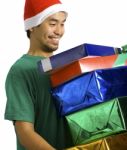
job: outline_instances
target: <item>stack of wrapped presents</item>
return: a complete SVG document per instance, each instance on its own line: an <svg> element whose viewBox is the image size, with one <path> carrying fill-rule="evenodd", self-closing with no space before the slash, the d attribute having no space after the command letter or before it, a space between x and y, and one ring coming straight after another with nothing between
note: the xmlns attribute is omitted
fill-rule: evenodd
<svg viewBox="0 0 127 150"><path fill-rule="evenodd" d="M39 68L42 72L46 72L50 74L51 83L52 87L51 93L54 98L55 105L59 115L66 118L68 125L70 129L73 140L74 147L68 148L66 150L126 150L127 148L127 58L126 47L116 48L115 47L98 45L85 43L76 47L42 60L38 62Z"/></svg>

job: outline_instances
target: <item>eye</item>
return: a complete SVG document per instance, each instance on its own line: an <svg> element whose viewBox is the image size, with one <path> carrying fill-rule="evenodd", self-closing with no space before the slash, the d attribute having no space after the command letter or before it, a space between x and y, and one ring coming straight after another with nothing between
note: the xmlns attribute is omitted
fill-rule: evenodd
<svg viewBox="0 0 127 150"><path fill-rule="evenodd" d="M62 23L61 26L64 27L64 23Z"/></svg>
<svg viewBox="0 0 127 150"><path fill-rule="evenodd" d="M57 23L53 21L48 24L51 26L55 26L56 24Z"/></svg>
<svg viewBox="0 0 127 150"><path fill-rule="evenodd" d="M55 26L57 24L54 23L50 23L50 26Z"/></svg>

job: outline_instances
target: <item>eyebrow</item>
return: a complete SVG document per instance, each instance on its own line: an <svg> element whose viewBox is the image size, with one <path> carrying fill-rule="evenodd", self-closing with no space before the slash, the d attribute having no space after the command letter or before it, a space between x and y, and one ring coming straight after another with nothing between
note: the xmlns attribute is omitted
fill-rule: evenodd
<svg viewBox="0 0 127 150"><path fill-rule="evenodd" d="M54 18L50 18L52 19L49 19L49 21L59 22L59 20ZM65 22L67 20L65 19L61 22Z"/></svg>

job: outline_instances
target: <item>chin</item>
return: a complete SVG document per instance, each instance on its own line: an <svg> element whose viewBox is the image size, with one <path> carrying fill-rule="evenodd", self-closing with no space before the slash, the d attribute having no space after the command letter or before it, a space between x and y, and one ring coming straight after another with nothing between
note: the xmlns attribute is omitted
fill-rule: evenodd
<svg viewBox="0 0 127 150"><path fill-rule="evenodd" d="M51 45L46 45L42 47L43 51L51 53L49 52L53 52L57 50L59 45L57 44L58 45L49 44Z"/></svg>
<svg viewBox="0 0 127 150"><path fill-rule="evenodd" d="M52 46L48 48L52 51L55 51L59 48L57 44L56 46Z"/></svg>
<svg viewBox="0 0 127 150"><path fill-rule="evenodd" d="M57 47L49 47L46 49L44 50L47 52L53 52L57 50L58 49L58 45Z"/></svg>

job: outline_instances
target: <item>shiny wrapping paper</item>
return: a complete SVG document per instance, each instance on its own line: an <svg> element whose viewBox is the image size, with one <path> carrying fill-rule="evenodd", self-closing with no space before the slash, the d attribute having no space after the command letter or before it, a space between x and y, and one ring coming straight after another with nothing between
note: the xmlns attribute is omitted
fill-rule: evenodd
<svg viewBox="0 0 127 150"><path fill-rule="evenodd" d="M92 44L87 43L83 45L85 46L85 51L87 56L92 56L90 55L95 56L106 56L116 54L120 54L121 53L121 49L120 48L110 47L112 46L107 46Z"/></svg>
<svg viewBox="0 0 127 150"><path fill-rule="evenodd" d="M94 106L90 108L79 111L76 112L67 116L66 117L72 136L74 144L75 145L89 143L96 140L101 139L107 136L115 134L115 133L126 132L127 128L127 97L123 97L121 98L116 98L107 102Z"/></svg>
<svg viewBox="0 0 127 150"><path fill-rule="evenodd" d="M110 56L96 57L85 57L76 61L73 62L59 69L54 70L54 72L51 72L51 77L50 75L52 86L53 87L55 87L68 81L73 78L82 74L83 73L88 72L99 69L111 68L114 67L127 65L127 55L126 53L124 54L114 55Z"/></svg>
<svg viewBox="0 0 127 150"><path fill-rule="evenodd" d="M66 115L75 111L79 110L83 108L89 107L96 104L101 103L108 100L118 97L125 96L127 96L127 66L124 66L120 67L108 69L97 70L89 73L86 73L70 81L55 88L53 88L51 92L53 97L56 104L56 107L60 115Z"/></svg>
<svg viewBox="0 0 127 150"><path fill-rule="evenodd" d="M66 150L127 150L127 133L125 132L126 133L111 135L113 136L107 136L109 137L105 138L102 139L88 144L76 146L71 148L67 148Z"/></svg>
<svg viewBox="0 0 127 150"><path fill-rule="evenodd" d="M108 46L97 45L93 44L89 44L85 43L87 44L83 44L67 50L58 54L55 55L48 58L42 59L42 60L38 62L39 69L41 72L45 72L50 71L54 69L59 68L74 61L84 57L87 56L103 56L116 54L121 53L121 49L120 48L116 48Z"/></svg>

